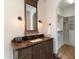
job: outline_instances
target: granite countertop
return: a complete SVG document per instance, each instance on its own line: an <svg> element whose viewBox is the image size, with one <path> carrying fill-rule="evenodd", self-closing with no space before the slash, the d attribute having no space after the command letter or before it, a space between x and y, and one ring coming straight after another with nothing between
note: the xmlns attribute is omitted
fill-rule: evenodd
<svg viewBox="0 0 79 59"><path fill-rule="evenodd" d="M23 42L18 43L12 42L11 45L13 48L14 49L18 50L24 48L26 48L33 45L46 41L51 39L53 38L46 37L44 37L39 39L42 39L42 41L34 42L29 42L32 40L21 41ZM34 39L33 38L33 40L34 40Z"/></svg>

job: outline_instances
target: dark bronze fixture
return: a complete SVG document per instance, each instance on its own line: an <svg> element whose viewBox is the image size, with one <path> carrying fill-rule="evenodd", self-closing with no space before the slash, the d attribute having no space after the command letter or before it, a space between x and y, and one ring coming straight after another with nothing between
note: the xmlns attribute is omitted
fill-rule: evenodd
<svg viewBox="0 0 79 59"><path fill-rule="evenodd" d="M40 21L39 19L39 23L42 23L41 19Z"/></svg>
<svg viewBox="0 0 79 59"><path fill-rule="evenodd" d="M18 16L18 20L22 21L22 17L20 16Z"/></svg>

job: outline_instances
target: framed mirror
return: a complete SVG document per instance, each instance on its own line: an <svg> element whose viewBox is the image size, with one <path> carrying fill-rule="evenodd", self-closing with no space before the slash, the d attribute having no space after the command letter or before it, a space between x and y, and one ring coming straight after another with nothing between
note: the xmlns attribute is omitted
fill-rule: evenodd
<svg viewBox="0 0 79 59"><path fill-rule="evenodd" d="M25 34L29 34L38 32L38 31L37 24L38 26L37 21L37 0L25 0Z"/></svg>

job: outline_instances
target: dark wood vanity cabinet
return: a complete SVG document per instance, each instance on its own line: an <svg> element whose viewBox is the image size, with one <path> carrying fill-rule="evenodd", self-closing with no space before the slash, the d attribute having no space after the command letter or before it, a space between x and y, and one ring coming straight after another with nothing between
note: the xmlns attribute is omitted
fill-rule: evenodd
<svg viewBox="0 0 79 59"><path fill-rule="evenodd" d="M28 47L16 50L14 50L14 59L54 59L52 58L53 52L53 40L51 39L44 41L33 45Z"/></svg>

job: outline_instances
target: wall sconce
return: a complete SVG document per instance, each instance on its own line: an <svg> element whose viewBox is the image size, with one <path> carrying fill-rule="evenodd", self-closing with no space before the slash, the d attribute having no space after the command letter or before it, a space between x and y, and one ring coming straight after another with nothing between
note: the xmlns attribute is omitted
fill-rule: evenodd
<svg viewBox="0 0 79 59"><path fill-rule="evenodd" d="M16 20L16 25L18 29L24 28L24 22L21 16L18 16ZM19 32L16 33L19 35Z"/></svg>
<svg viewBox="0 0 79 59"><path fill-rule="evenodd" d="M49 26L51 26L51 23L49 23Z"/></svg>
<svg viewBox="0 0 79 59"><path fill-rule="evenodd" d="M40 21L39 19L39 23L42 23L41 19Z"/></svg>
<svg viewBox="0 0 79 59"><path fill-rule="evenodd" d="M22 17L18 16L18 20L21 21L22 21Z"/></svg>

